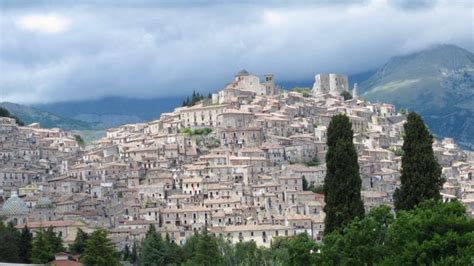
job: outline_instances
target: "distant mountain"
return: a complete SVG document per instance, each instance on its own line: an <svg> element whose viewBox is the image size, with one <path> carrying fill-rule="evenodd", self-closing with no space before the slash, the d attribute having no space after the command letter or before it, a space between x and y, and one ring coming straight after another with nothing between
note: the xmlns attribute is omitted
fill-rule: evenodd
<svg viewBox="0 0 474 266"><path fill-rule="evenodd" d="M391 59L373 75L365 81L359 84L361 96L373 102L379 101L393 103L399 108L404 108L421 113L432 131L438 136L447 137L453 137L459 143L465 147L474 149L474 55L469 51L453 45L442 45L408 55L396 57Z"/></svg>
<svg viewBox="0 0 474 266"><path fill-rule="evenodd" d="M38 122L43 127L48 128L57 127L62 128L68 130L88 130L96 128L97 124L85 122L80 120L62 117L54 114L31 107L7 102L1 102L0 106L8 110L12 114L17 117L25 124L29 124Z"/></svg>
<svg viewBox="0 0 474 266"><path fill-rule="evenodd" d="M157 98L145 99L118 97L107 97L102 99L94 100L59 102L47 104L38 104L33 107L66 117L68 117L90 122L106 123L112 125L143 122L158 118L161 113L173 111L175 107L181 106L184 97L166 98Z"/></svg>

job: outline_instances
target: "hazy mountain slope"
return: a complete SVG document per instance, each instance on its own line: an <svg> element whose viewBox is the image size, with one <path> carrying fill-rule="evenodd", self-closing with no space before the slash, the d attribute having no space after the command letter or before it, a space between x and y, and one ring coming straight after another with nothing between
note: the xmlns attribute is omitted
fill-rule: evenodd
<svg viewBox="0 0 474 266"><path fill-rule="evenodd" d="M23 122L26 124L36 123L36 122L40 123L41 127L48 128L57 127L62 128L68 130L81 130L92 129L96 127L96 124L86 122L74 119L62 117L51 113L27 106L6 102L1 102L0 106L6 109L15 116L19 118Z"/></svg>
<svg viewBox="0 0 474 266"><path fill-rule="evenodd" d="M34 105L34 107L63 116L84 120L91 122L99 122L117 125L118 124L142 122L158 118L162 112L170 112L176 107L181 106L184 97L168 98L139 99L120 97L107 97L96 100L92 100L61 102L46 104L42 104Z"/></svg>
<svg viewBox="0 0 474 266"><path fill-rule="evenodd" d="M455 138L459 143L466 147L474 148L474 55L468 51L454 45L443 45L412 54L393 58L368 79L360 84L361 96L373 102L380 101L393 103L399 107L404 107L421 113L432 131L437 135Z"/></svg>

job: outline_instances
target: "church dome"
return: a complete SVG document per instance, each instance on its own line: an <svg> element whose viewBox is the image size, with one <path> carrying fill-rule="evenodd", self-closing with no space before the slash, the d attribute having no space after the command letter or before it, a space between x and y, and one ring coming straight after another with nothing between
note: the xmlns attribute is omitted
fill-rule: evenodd
<svg viewBox="0 0 474 266"><path fill-rule="evenodd" d="M6 216L28 215L28 209L26 203L16 195L12 195L4 204L2 208L2 214Z"/></svg>
<svg viewBox="0 0 474 266"><path fill-rule="evenodd" d="M50 199L47 197L40 197L37 202L36 207L37 208L48 208L52 207L53 203L52 203L51 199Z"/></svg>
<svg viewBox="0 0 474 266"><path fill-rule="evenodd" d="M236 74L236 77L243 76L248 76L249 74L249 72L244 69L240 71Z"/></svg>

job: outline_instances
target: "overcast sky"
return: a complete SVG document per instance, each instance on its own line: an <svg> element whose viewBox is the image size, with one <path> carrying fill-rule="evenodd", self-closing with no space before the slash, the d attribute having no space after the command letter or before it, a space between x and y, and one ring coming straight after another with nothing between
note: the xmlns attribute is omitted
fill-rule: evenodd
<svg viewBox="0 0 474 266"><path fill-rule="evenodd" d="M277 81L311 80L317 72L336 72L353 74L376 68L393 56L409 53L440 43L456 44L471 51L474 50L473 23L473 2L469 0L412 1L408 0L326 1L183 1L33 1L5 0L0 3L0 28L1 32L0 53L0 101L33 103L100 98L106 96L148 97L185 95L194 89L205 92L221 89L241 68L260 75L273 72Z"/></svg>

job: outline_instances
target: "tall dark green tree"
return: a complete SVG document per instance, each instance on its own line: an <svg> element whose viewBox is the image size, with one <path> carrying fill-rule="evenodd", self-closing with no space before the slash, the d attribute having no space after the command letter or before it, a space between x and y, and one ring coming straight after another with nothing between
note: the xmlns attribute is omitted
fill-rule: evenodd
<svg viewBox="0 0 474 266"><path fill-rule="evenodd" d="M196 249L196 253L192 261L195 265L219 265L222 263L223 259L218 247L217 240L214 236L210 235L206 227L204 227L200 235L198 244Z"/></svg>
<svg viewBox="0 0 474 266"><path fill-rule="evenodd" d="M130 249L128 244L125 244L124 249L122 251L122 260L125 261L129 261L130 255L131 254Z"/></svg>
<svg viewBox="0 0 474 266"><path fill-rule="evenodd" d="M304 191L310 190L309 189L309 185L307 180L304 175L303 177L302 175L302 186Z"/></svg>
<svg viewBox="0 0 474 266"><path fill-rule="evenodd" d="M165 264L168 265L180 265L183 259L183 253L180 247L175 243L171 241L169 234L166 234L165 243L164 242L165 248Z"/></svg>
<svg viewBox="0 0 474 266"><path fill-rule="evenodd" d="M155 225L151 224L145 238L142 243L140 259L140 265L165 265L165 256L166 248L165 243L161 237L161 235L156 232Z"/></svg>
<svg viewBox="0 0 474 266"><path fill-rule="evenodd" d="M48 242L50 243L54 253L63 252L65 251L65 247L64 247L62 238L58 235L60 234L55 233L53 228L51 225L46 231L46 237Z"/></svg>
<svg viewBox="0 0 474 266"><path fill-rule="evenodd" d="M86 241L88 240L89 236L87 233L80 229L79 228L76 234L76 237L72 245L69 247L69 251L74 255L81 254L84 252L86 245Z"/></svg>
<svg viewBox="0 0 474 266"><path fill-rule="evenodd" d="M137 265L136 264L138 260L138 249L136 240L133 244L130 256L129 257L129 263L130 261L133 265Z"/></svg>
<svg viewBox="0 0 474 266"><path fill-rule="evenodd" d="M195 234L188 238L187 238L185 243L183 247L182 246L183 256L185 261L190 261L196 253L196 252L200 237L200 235L199 233L195 233Z"/></svg>
<svg viewBox="0 0 474 266"><path fill-rule="evenodd" d="M20 253L18 246L19 241L20 237L20 234L16 228L11 224L5 226L3 220L0 219L0 262L7 262L16 263L21 262Z"/></svg>
<svg viewBox="0 0 474 266"><path fill-rule="evenodd" d="M47 263L54 258L55 251L53 246L49 239L47 231L45 229L41 228L42 229L37 230L35 236L33 240L32 249L32 254L31 259L32 263L41 264Z"/></svg>
<svg viewBox="0 0 474 266"><path fill-rule="evenodd" d="M353 133L349 119L346 115L339 114L332 118L327 131L327 140L328 150L326 155L327 171L324 183L325 205L324 210L326 214L325 221L325 234L342 228L346 224L356 217L364 216L364 208L361 196L361 186L362 182L360 176L356 150L353 144Z"/></svg>
<svg viewBox="0 0 474 266"><path fill-rule="evenodd" d="M423 200L428 199L441 199L440 190L444 181L441 175L441 168L434 155L432 147L433 139L422 119L421 116L413 112L408 115L407 121L404 126L404 132L405 132L403 148L401 179L401 187L395 191L394 198L394 202L396 210L408 210L412 209Z"/></svg>
<svg viewBox="0 0 474 266"><path fill-rule="evenodd" d="M19 241L19 256L22 263L30 263L31 261L32 242L33 238L32 234L26 225L24 225L26 226L22 229Z"/></svg>
<svg viewBox="0 0 474 266"><path fill-rule="evenodd" d="M119 254L116 250L113 244L107 237L107 231L101 228L98 228L91 234L89 238L86 242L86 246L84 252L81 257L81 262L85 265L108 265L112 266L119 265Z"/></svg>

